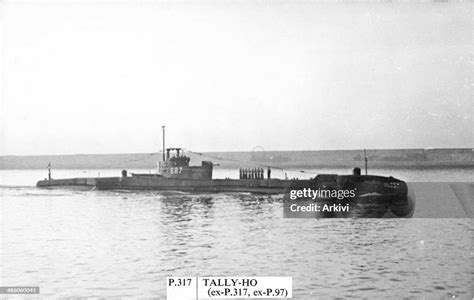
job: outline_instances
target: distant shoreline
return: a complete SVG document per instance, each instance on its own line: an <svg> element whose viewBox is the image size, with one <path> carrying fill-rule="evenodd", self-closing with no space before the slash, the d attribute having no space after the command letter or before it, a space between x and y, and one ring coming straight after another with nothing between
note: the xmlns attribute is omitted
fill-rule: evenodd
<svg viewBox="0 0 474 300"><path fill-rule="evenodd" d="M243 167L266 166L276 168L348 168L359 167L364 168L365 163L362 150L337 150L329 151L282 151L228 152L210 152L202 153L186 152L191 159L191 165L200 165L203 160L212 161L222 167L234 168ZM133 154L87 154L65 155L17 156L0 156L0 169L6 170L46 169L50 162L53 169L155 169L158 161L162 159L162 153L137 153ZM406 149L384 150L367 150L368 166L372 169L388 168L395 169L441 169L460 168L469 169L474 168L473 153L473 148L455 148L451 149Z"/></svg>

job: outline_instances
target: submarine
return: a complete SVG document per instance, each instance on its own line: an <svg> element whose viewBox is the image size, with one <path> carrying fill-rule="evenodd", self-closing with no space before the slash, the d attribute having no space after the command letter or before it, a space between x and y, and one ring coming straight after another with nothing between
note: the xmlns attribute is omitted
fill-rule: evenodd
<svg viewBox="0 0 474 300"><path fill-rule="evenodd" d="M404 181L391 177L372 175L362 175L360 168L354 168L353 173L348 175L328 174L317 174L309 179L287 179L271 178L271 167L261 168L239 168L239 179L212 179L214 165L212 161L202 161L200 166L190 166L190 157L186 156L182 148L165 148L164 127L163 128L163 159L158 164L157 174L133 173L128 174L127 170L122 170L121 176L111 177L85 177L58 179L51 178L50 164L48 178L37 182L37 188L72 188L102 190L165 191L171 191L197 193L237 193L274 194L283 194L285 206L295 201L288 197L291 191L306 189L332 191L350 190L354 192L349 198L339 199L330 193L316 199L303 198L298 201L312 201L321 205L343 204L351 207L351 213L345 215L351 217L412 217L415 207L415 196ZM316 214L317 217L342 217L336 212L327 211Z"/></svg>

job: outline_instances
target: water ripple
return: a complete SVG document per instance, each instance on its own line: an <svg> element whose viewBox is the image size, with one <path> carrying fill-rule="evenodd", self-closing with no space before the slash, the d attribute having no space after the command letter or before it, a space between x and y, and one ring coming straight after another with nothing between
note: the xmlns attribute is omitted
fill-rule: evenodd
<svg viewBox="0 0 474 300"><path fill-rule="evenodd" d="M474 227L472 219L399 219L390 220L368 219L319 220L315 219L283 219L282 198L278 196L256 196L249 194L210 194L74 191L39 191L34 188L7 189L2 188L2 275L5 283L39 285L46 296L63 297L77 296L144 297L164 298L165 292L163 285L166 276L222 276L226 275L293 276L293 293L297 299L332 298L410 298L414 297L437 298L454 298L472 295L474 252L472 241Z"/></svg>

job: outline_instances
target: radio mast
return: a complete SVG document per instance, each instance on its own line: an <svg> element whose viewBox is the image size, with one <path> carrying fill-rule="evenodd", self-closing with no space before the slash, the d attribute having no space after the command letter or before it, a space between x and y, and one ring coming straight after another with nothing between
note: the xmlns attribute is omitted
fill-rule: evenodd
<svg viewBox="0 0 474 300"><path fill-rule="evenodd" d="M162 126L162 135L163 151L163 161L167 160L166 159L165 154L166 149L165 148L165 126Z"/></svg>

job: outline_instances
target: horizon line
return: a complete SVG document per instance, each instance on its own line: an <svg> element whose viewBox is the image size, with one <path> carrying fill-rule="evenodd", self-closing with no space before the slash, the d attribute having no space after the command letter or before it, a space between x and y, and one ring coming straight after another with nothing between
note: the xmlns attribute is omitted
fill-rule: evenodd
<svg viewBox="0 0 474 300"><path fill-rule="evenodd" d="M331 151L335 152L342 151L363 151L364 149L368 151L373 151L414 150L465 150L469 149L474 152L474 147L425 147L423 148L363 148L341 149L322 149L314 150L316 149L296 150L266 150L262 151L244 150L234 150L212 151L196 151L186 150L186 148L183 148L185 153L236 153L241 152L239 153L266 152L322 152ZM110 153L90 153L48 154L4 154L0 155L0 157L11 157L54 156L62 156L95 155L140 155L147 154L145 155L162 154L163 150L158 152L144 152Z"/></svg>

